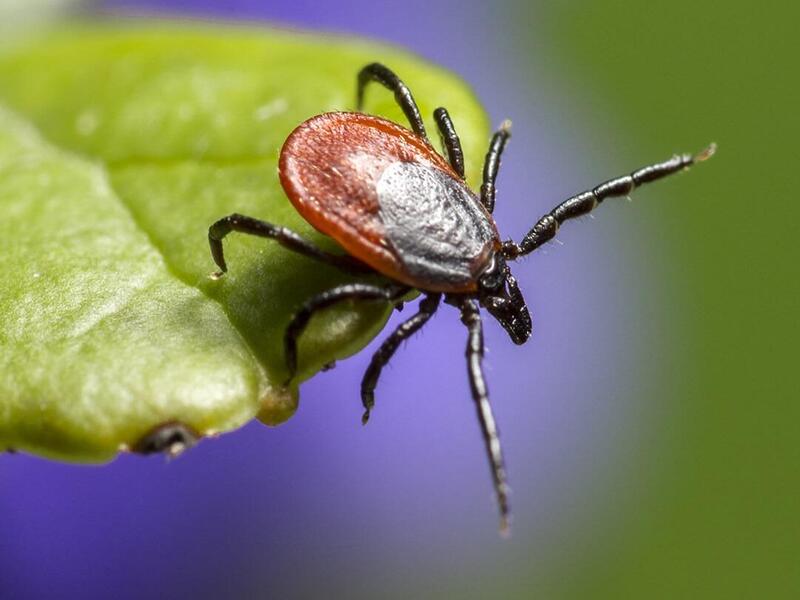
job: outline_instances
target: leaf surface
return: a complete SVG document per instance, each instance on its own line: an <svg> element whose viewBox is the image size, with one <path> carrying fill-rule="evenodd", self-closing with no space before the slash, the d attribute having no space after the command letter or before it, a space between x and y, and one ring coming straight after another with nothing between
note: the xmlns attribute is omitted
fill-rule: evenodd
<svg viewBox="0 0 800 600"><path fill-rule="evenodd" d="M287 419L297 406L297 389L284 390L283 331L297 308L314 294L354 278L282 249L276 243L233 234L225 242L229 273L219 281L208 278L214 267L207 246L208 225L234 211L288 226L332 252L340 249L299 217L285 197L277 179L276 164L282 142L296 125L318 112L354 109L355 75L362 65L377 60L394 68L413 90L426 117L439 105L447 106L459 129L472 181L476 181L488 131L486 118L466 86L452 75L399 51L372 43L252 28L196 26L144 22L123 27L98 24L74 26L0 50L0 234L3 270L0 292L0 446L67 460L102 462L136 445L160 424L180 422L201 437L234 429L257 416L271 425ZM308 378L326 364L357 352L381 329L392 308L374 303L346 303L315 317L300 343L300 380ZM368 90L366 110L405 123L390 93L376 85Z"/></svg>

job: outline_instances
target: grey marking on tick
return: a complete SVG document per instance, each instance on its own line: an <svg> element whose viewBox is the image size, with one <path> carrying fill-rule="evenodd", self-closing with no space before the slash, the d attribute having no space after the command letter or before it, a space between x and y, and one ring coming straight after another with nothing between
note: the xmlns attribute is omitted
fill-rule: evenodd
<svg viewBox="0 0 800 600"><path fill-rule="evenodd" d="M410 274L425 281L437 281L458 284L474 281L474 268L487 259L496 233L487 215L480 207L478 200L464 184L440 170L423 164L396 162L388 167L381 176L377 184L380 216L386 229L386 236Z"/></svg>

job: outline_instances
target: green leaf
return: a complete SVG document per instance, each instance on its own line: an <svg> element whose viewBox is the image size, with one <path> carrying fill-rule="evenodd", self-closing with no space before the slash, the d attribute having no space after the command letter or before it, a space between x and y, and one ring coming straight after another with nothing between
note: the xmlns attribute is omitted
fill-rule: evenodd
<svg viewBox="0 0 800 600"><path fill-rule="evenodd" d="M180 422L201 437L235 429L256 416L273 425L289 417L296 409L297 391L284 389L283 331L297 307L314 294L354 278L283 250L276 243L233 234L226 239L229 274L215 282L206 236L210 223L235 211L290 227L334 252L338 247L304 222L286 200L275 173L281 142L296 125L318 112L353 109L356 71L375 59L392 66L412 88L425 116L440 104L449 107L462 138L472 181L476 180L488 131L485 116L464 84L451 75L402 52L372 43L259 29L140 23L123 27L98 24L75 26L0 51L0 200L3 282L0 292L0 446L67 460L102 461L137 445L160 424ZM358 352L381 328L392 309L379 303L350 303L327 311L313 320L300 344L300 380L310 377L325 364ZM390 93L376 85L367 92L367 111L405 122Z"/></svg>

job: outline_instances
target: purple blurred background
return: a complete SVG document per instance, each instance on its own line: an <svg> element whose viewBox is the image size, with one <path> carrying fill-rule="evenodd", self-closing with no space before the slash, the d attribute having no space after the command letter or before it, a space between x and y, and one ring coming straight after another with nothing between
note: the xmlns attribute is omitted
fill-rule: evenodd
<svg viewBox="0 0 800 600"><path fill-rule="evenodd" d="M651 380L643 370L658 359L658 350L643 351L648 340L660 337L659 322L641 317L659 309L633 294L642 283L648 257L637 255L635 239L645 236L622 226L637 221L621 211L604 209L596 221L586 220L563 230L564 245L552 244L515 268L534 317L534 338L525 348L514 347L498 325L487 321L487 375L507 457L513 491L514 529L511 540L500 539L490 478L467 383L463 354L466 335L454 311L446 309L399 353L381 381L371 425L360 427L359 381L373 347L302 386L298 415L276 430L256 424L204 444L174 462L125 456L106 467L72 467L21 455L0 460L0 598L191 596L202 598L229 596L429 596L450 593L463 597L487 597L498 579L565 568L569 556L603 534L597 515L614 516L612 489L623 489L630 457L647 436L654 412L633 409L632 402L645 404ZM519 239L542 213L563 198L633 165L613 157L605 164L587 165L580 157L584 127L562 106L569 91L547 65L547 56L521 56L502 3L416 0L391 5L362 0L339 3L176 0L172 2L106 1L107 11L262 20L287 26L357 34L401 45L460 74L475 90L496 125L507 116L514 120L514 136L502 163L496 217L504 236ZM537 22L514 26L536 34Z"/></svg>

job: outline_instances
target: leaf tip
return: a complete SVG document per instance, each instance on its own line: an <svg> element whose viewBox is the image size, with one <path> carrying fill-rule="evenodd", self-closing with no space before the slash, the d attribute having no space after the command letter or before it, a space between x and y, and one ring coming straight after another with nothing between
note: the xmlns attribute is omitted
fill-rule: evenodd
<svg viewBox="0 0 800 600"><path fill-rule="evenodd" d="M268 426L276 426L283 423L293 416L298 407L299 398L297 386L279 387L269 389L261 398L261 409L257 416L258 420Z"/></svg>

